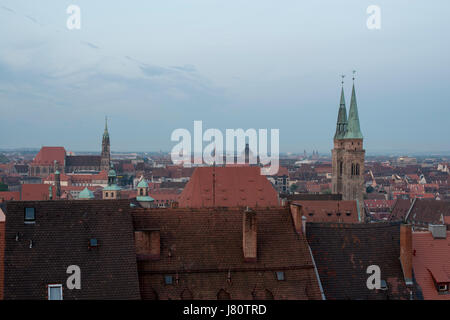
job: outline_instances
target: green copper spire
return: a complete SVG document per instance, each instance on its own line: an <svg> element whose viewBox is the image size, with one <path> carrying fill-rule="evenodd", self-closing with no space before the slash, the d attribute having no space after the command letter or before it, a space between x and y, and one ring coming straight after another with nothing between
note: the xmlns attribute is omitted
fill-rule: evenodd
<svg viewBox="0 0 450 320"><path fill-rule="evenodd" d="M354 82L353 84L352 93L349 113L348 120L347 130L345 134L344 139L363 139L363 136L361 132L360 127L358 112L356 98Z"/></svg>
<svg viewBox="0 0 450 320"><path fill-rule="evenodd" d="M338 116L336 128L336 132L334 137L335 141L337 139L343 139L345 134L345 132L347 125L347 119L345 102L343 86L341 90L340 106L338 114Z"/></svg>
<svg viewBox="0 0 450 320"><path fill-rule="evenodd" d="M109 138L109 134L107 124L107 118L105 115L105 128L103 136L104 140L106 138Z"/></svg>

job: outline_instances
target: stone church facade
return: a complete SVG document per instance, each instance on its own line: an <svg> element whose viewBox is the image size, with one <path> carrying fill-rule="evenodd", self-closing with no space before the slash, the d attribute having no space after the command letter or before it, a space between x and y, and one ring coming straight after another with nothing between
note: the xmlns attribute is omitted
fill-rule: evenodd
<svg viewBox="0 0 450 320"><path fill-rule="evenodd" d="M332 151L332 193L337 194L341 194L343 200L356 200L360 216L363 221L364 217L364 169L365 151L363 148L363 138L360 127L356 98L355 87L353 83L349 114L347 119L347 117L343 87L342 89L335 136L334 137L334 147Z"/></svg>
<svg viewBox="0 0 450 320"><path fill-rule="evenodd" d="M29 167L29 175L44 178L58 170L64 174L87 171L92 172L109 171L111 158L110 155L110 141L107 123L105 121L105 127L102 139L102 150L100 155L82 155L76 156L68 155L63 147L42 147Z"/></svg>

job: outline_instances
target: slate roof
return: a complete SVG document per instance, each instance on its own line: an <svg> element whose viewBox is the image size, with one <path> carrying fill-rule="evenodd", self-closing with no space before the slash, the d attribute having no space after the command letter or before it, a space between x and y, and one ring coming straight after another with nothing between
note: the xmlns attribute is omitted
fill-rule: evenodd
<svg viewBox="0 0 450 320"><path fill-rule="evenodd" d="M407 219L410 222L414 222L414 224L437 224L441 223L441 216L450 216L450 201L433 200L423 199L416 199L408 216Z"/></svg>
<svg viewBox="0 0 450 320"><path fill-rule="evenodd" d="M446 239L434 239L431 232L413 232L412 236L413 246L413 265L416 278L423 292L424 299L439 300L450 300L450 294L439 294L434 283L433 276L444 282L450 283L450 232L447 232L447 236Z"/></svg>
<svg viewBox="0 0 450 320"><path fill-rule="evenodd" d="M256 210L257 228L257 262L244 262L242 242L242 221L243 210L235 208L209 209L132 209L133 222L135 230L151 229L160 231L160 239L161 247L160 260L145 260L137 261L143 299L157 298L162 299L182 299L183 293L190 293L193 299L216 299L220 290L226 291L232 299L252 299L254 295L261 298L273 296L274 299L322 299L306 240L303 235L299 235L295 232L289 208L260 209ZM166 285L164 281L164 275L172 275L174 279L178 279L178 284ZM284 271L286 281L280 281L276 279L275 271ZM229 274L232 282L227 281Z"/></svg>
<svg viewBox="0 0 450 320"><path fill-rule="evenodd" d="M131 216L129 214L129 202L125 200L78 200L72 201L8 202L7 207L5 265L5 299L47 299L47 284L63 284L63 299L140 299ZM68 275L66 271L69 265L78 265L81 269L81 290L69 290L66 286ZM24 211L26 207L35 207L36 219L35 224L24 224ZM98 247L89 249L88 245L91 238L98 239ZM20 241L15 241L18 233ZM30 240L34 242L30 249Z"/></svg>
<svg viewBox="0 0 450 320"><path fill-rule="evenodd" d="M327 300L344 299L359 300L410 299L410 290L413 290L413 299L419 299L421 296L416 286L406 287L400 262L400 222L357 224L343 223L307 223L306 230L307 238L313 254L325 295ZM367 267L371 265L378 265L381 270L381 279L387 282L388 290L368 290L366 282L370 275L366 273Z"/></svg>
<svg viewBox="0 0 450 320"><path fill-rule="evenodd" d="M389 218L390 221L404 221L408 212L411 207L412 203L412 200L408 199L396 199L391 214Z"/></svg>
<svg viewBox="0 0 450 320"><path fill-rule="evenodd" d="M277 193L270 182L265 176L260 174L260 167L238 166L234 167L197 167L179 198L179 207L199 208L204 207L240 207L238 206L263 207L278 206L278 197Z"/></svg>
<svg viewBox="0 0 450 320"><path fill-rule="evenodd" d="M101 161L101 156L93 155L81 155L79 156L67 156L66 159L66 166L69 167L71 166L76 167L86 166L93 167L100 167Z"/></svg>

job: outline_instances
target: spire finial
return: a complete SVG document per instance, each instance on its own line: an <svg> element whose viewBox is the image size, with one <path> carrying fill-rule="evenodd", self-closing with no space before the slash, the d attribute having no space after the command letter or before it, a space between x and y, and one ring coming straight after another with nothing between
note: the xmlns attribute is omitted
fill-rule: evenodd
<svg viewBox="0 0 450 320"><path fill-rule="evenodd" d="M353 70L352 72L353 76L352 79L354 82L355 78L356 70Z"/></svg>
<svg viewBox="0 0 450 320"><path fill-rule="evenodd" d="M343 74L341 75L342 81L341 82L343 88L344 82L345 75Z"/></svg>
<svg viewBox="0 0 450 320"><path fill-rule="evenodd" d="M107 122L108 118L107 120L107 115L105 115L105 130L107 130Z"/></svg>

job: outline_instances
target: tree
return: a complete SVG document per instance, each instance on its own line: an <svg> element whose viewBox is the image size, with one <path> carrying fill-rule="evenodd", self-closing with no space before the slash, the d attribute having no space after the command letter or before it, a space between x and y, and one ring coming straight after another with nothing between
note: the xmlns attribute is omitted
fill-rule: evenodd
<svg viewBox="0 0 450 320"><path fill-rule="evenodd" d="M298 189L298 185L294 184L293 183L290 187L291 194L292 193L296 193L294 192Z"/></svg>

